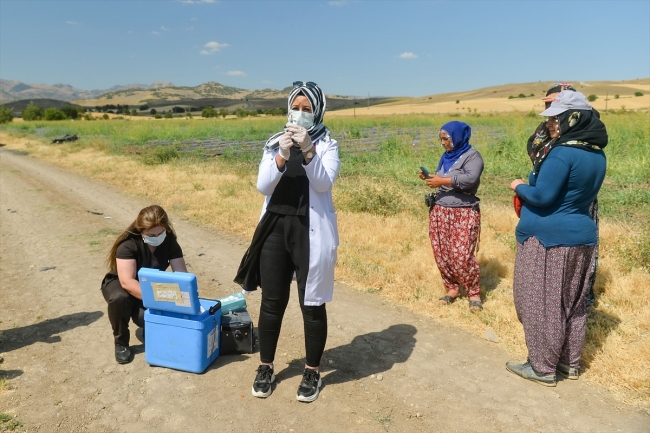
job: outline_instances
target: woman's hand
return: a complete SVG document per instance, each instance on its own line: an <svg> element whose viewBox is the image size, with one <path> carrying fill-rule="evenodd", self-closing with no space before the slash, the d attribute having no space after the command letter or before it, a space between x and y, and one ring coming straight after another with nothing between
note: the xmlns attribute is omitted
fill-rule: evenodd
<svg viewBox="0 0 650 433"><path fill-rule="evenodd" d="M434 175L430 177L425 179L422 175L421 178L422 178L426 181L427 185L431 188L437 188L441 186L452 186L451 178L438 176Z"/></svg>
<svg viewBox="0 0 650 433"><path fill-rule="evenodd" d="M525 183L522 179L518 178L520 179L516 179L511 182L510 187L512 191L516 191L516 188L518 185L525 184Z"/></svg>
<svg viewBox="0 0 650 433"><path fill-rule="evenodd" d="M289 123L286 127L286 131L290 134L295 143L299 145L303 153L311 149L313 145L310 136L305 128L294 124Z"/></svg>
<svg viewBox="0 0 650 433"><path fill-rule="evenodd" d="M287 132L281 136L279 140L279 155L287 162L290 157L290 149L293 145L290 133Z"/></svg>

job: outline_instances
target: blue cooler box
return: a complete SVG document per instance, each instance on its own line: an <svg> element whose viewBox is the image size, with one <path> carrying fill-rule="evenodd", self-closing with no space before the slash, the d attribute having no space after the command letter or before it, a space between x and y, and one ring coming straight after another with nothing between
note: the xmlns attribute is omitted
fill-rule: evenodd
<svg viewBox="0 0 650 433"><path fill-rule="evenodd" d="M220 342L221 309L211 312L218 305L218 301L199 299L200 308L203 312L197 315L187 315L150 309L146 310L144 315L146 335L145 342L145 360L148 364L195 373L201 373L219 356Z"/></svg>
<svg viewBox="0 0 650 433"><path fill-rule="evenodd" d="M219 355L220 343L221 303L217 300L199 299L196 277L193 273L179 272L167 272L142 267L138 273L144 306L147 309L144 316L146 333L145 344L145 360L148 364L201 374Z"/></svg>

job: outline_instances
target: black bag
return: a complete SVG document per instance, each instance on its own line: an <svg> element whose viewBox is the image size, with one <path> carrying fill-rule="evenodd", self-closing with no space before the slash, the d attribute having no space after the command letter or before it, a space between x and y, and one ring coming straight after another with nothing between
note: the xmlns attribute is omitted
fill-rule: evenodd
<svg viewBox="0 0 650 433"><path fill-rule="evenodd" d="M434 192L433 192L425 195L425 205L430 208L434 206L435 204L436 193Z"/></svg>
<svg viewBox="0 0 650 433"><path fill-rule="evenodd" d="M252 320L247 310L244 308L235 310L221 316L221 343L220 354L230 354L253 353L255 344Z"/></svg>

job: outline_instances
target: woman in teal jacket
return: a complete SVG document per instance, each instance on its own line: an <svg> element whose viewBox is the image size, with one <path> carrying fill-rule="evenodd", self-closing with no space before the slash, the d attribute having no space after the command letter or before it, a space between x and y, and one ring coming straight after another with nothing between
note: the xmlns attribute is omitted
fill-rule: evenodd
<svg viewBox="0 0 650 433"><path fill-rule="evenodd" d="M517 246L514 281L514 299L518 317L523 324L529 360L523 364L507 363L508 370L522 377L547 386L556 386L556 372L570 379L577 379L581 354L585 338L586 309L585 300L590 274L593 270L598 237L596 225L589 212L589 207L596 197L604 179L606 168L606 158L603 150L608 140L606 128L587 101L582 93L565 90L556 97L550 108L540 114L549 117L547 124L552 140L544 154L536 163L527 186L522 179L515 179L510 186L524 203L516 230Z"/></svg>

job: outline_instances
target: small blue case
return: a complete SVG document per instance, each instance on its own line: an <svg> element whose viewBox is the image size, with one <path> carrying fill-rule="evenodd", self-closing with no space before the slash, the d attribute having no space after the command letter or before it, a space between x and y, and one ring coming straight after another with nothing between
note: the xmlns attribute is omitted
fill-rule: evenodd
<svg viewBox="0 0 650 433"><path fill-rule="evenodd" d="M240 310L241 309L246 308L246 301L242 293L235 293L228 296L217 299L221 302L221 308L225 315L230 311Z"/></svg>

